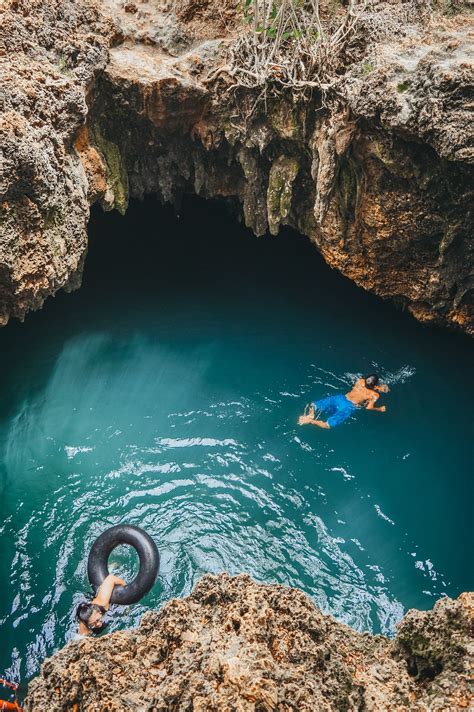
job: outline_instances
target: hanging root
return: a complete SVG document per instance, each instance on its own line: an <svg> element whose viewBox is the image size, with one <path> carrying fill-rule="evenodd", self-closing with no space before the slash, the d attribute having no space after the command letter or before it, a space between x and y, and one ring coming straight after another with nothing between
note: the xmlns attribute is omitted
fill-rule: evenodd
<svg viewBox="0 0 474 712"><path fill-rule="evenodd" d="M212 82L218 77L227 76L228 91L240 88L260 89L259 102L270 96L278 96L289 90L295 99L302 98L314 89L318 89L324 98L329 89L335 85L339 73L351 60L350 44L357 44L357 26L360 17L365 8L365 0L350 0L347 8L323 23L320 17L320 0L244 0L243 18L249 27L231 47L226 65L215 71L207 80Z"/></svg>

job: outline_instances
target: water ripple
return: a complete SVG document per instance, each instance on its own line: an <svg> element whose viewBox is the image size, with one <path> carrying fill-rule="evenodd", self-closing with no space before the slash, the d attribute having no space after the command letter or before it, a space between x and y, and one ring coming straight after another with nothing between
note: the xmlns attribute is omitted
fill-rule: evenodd
<svg viewBox="0 0 474 712"><path fill-rule="evenodd" d="M129 339L117 343L102 334L78 336L65 345L42 389L22 400L1 429L4 515L1 526L6 587L1 600L0 618L4 640L3 667L12 679L35 674L41 661L74 635L74 608L89 589L86 574L87 555L95 538L107 527L124 521L145 528L158 544L162 559L159 579L151 593L135 607L116 607L110 630L136 625L146 608L160 606L171 597L187 595L201 575L210 572L250 573L255 579L302 588L325 611L357 629L392 634L403 612L404 591L399 570L413 577L410 586L430 596L443 594L448 581L433 563L436 557L408 537L399 498L384 491L380 463L401 467L416 467L416 443L389 443L390 431L380 431L380 420L365 421L375 435L364 439L356 424L327 433L299 428L295 421L305 402L320 394L345 391L355 374L307 363L293 378L283 377L266 387L256 378L240 398L237 387L217 386L207 379L212 367L211 349L187 348L180 352L155 340ZM400 385L415 376L415 367L405 365L391 369L379 367L387 382ZM134 575L134 558L117 550L111 558L110 566L127 577ZM407 462L400 453L414 453ZM126 392L126 406L119 407Z"/></svg>

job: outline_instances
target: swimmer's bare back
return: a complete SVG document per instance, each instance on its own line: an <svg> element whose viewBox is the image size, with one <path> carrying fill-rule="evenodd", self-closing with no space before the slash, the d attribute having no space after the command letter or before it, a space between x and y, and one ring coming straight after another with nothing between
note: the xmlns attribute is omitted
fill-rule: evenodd
<svg viewBox="0 0 474 712"><path fill-rule="evenodd" d="M380 384L372 388L368 388L365 384L365 380L362 378L357 380L352 389L344 395L347 399L356 405L364 407L368 410L372 410L382 412L386 412L386 406L376 407L375 404L379 398L381 393L386 393L390 390L387 384Z"/></svg>

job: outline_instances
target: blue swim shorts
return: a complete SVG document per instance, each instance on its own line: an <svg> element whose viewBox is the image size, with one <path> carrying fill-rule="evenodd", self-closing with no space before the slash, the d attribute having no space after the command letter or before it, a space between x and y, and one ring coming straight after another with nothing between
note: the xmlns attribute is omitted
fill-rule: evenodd
<svg viewBox="0 0 474 712"><path fill-rule="evenodd" d="M359 408L340 393L339 395L328 396L313 403L316 410L319 410L326 415L329 415L327 422L331 428L341 424L352 416L351 415Z"/></svg>

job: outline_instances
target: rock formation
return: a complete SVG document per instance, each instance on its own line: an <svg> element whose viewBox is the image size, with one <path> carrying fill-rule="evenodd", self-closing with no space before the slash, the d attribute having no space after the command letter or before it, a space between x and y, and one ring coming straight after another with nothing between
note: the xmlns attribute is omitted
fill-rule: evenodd
<svg viewBox="0 0 474 712"><path fill-rule="evenodd" d="M409 309L419 320L457 326L469 332L473 330L472 261L474 150L472 111L473 67L469 57L474 31L467 15L445 16L413 2L371 1L360 20L359 44L351 62L340 71L327 96L317 90L297 101L289 93L258 102L259 90L233 88L228 66L229 52L244 30L240 4L228 1L106 0L6 0L0 14L0 151L0 324L41 306L48 294L79 286L86 251L89 204L99 200L105 209L126 210L128 200L151 192L178 205L184 192L224 200L259 235L288 224L310 237L328 263L364 287ZM327 4L326 15L344 11Z"/></svg>
<svg viewBox="0 0 474 712"><path fill-rule="evenodd" d="M222 712L233 710L243 712L364 710L371 712L468 710L469 704L469 666L472 662L474 595L462 594L457 600L441 599L430 612L410 611L402 621L395 640L357 632L321 613L302 592L279 585L259 585L246 575L232 576L204 576L187 599L169 601L161 611L145 614L138 629L72 642L43 664L40 676L30 683L24 712L101 710L168 711Z"/></svg>

